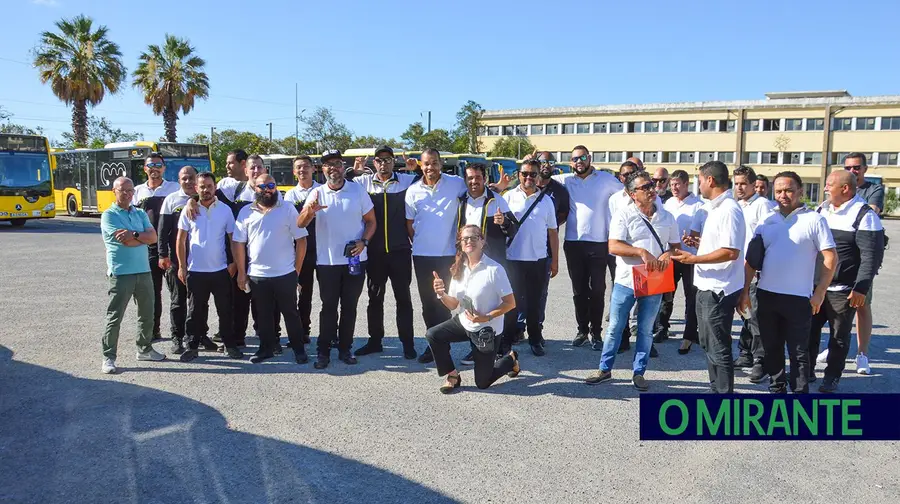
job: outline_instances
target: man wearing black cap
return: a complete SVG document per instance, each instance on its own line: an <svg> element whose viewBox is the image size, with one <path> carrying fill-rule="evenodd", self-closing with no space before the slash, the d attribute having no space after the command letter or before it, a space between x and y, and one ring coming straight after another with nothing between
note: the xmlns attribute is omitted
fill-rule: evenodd
<svg viewBox="0 0 900 504"><path fill-rule="evenodd" d="M410 287L412 278L412 267L411 244L406 228L405 205L406 191L415 179L415 175L394 173L395 158L391 147L383 146L376 150L374 160L375 174L360 174L352 180L364 188L371 198L375 210L376 230L368 247L367 290L369 299L367 314L370 339L368 343L356 350L355 355L362 356L383 351L382 341L384 337L384 299L387 281L390 279L396 303L396 319L399 338L403 346L403 354L406 359L417 358L413 337L413 311ZM358 157L356 167L362 168L362 159Z"/></svg>

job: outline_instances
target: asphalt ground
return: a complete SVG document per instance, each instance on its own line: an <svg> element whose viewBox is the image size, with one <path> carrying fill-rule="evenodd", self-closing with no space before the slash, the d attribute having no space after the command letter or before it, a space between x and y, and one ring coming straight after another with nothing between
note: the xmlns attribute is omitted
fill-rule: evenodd
<svg viewBox="0 0 900 504"><path fill-rule="evenodd" d="M78 503L83 502L199 503L210 502L543 502L900 502L900 445L896 442L743 442L737 441L663 442L639 441L638 392L631 386L630 353L618 356L612 382L587 387L581 380L598 367L600 352L569 346L575 330L570 285L562 263L560 275L551 282L546 324L547 356L538 359L520 344L523 373L516 379L503 378L489 390L476 390L471 368L465 369L460 393L442 396L434 367L403 359L396 337L385 339L386 351L349 367L335 359L325 372L294 363L290 353L258 366L207 352L191 364L136 362L134 354L135 308L127 312L119 345L120 375L100 374L100 346L106 302L105 258L97 218L61 219L29 223L23 228L0 227L0 502ZM841 387L842 392L900 392L900 312L896 308L900 259L890 250L875 285L871 376L856 376L851 354ZM660 357L651 361L647 375L654 393L702 392L708 384L705 357L696 346L687 356L677 355L678 338L659 345ZM354 348L366 342L365 292L360 300ZM764 392L739 370L736 379L737 392ZM390 292L386 306L389 336L396 333ZM416 309L417 349L424 349L424 326ZM683 303L678 295L675 332L680 335ZM900 221L886 221L887 234L900 236ZM463 343L453 348L457 361L469 350ZM168 333L167 307L163 317L163 334ZM217 328L216 315L210 315L211 331ZM319 304L314 307L314 336ZM165 353L168 341L155 346Z"/></svg>

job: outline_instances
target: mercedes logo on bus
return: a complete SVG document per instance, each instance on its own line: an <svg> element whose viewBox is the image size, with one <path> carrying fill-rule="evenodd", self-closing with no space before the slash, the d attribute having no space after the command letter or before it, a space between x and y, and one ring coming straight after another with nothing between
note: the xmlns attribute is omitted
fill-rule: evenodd
<svg viewBox="0 0 900 504"><path fill-rule="evenodd" d="M17 211L21 211L22 209L22 205L18 204L17 205L16 203L15 208Z"/></svg>

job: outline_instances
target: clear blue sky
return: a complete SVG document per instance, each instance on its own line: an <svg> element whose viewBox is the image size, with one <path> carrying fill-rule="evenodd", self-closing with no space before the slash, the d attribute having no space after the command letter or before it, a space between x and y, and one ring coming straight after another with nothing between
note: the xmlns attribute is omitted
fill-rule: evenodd
<svg viewBox="0 0 900 504"><path fill-rule="evenodd" d="M71 112L37 79L37 72L28 63L41 31L52 29L54 20L83 13L110 27L110 37L120 45L128 71L134 70L139 52L150 43L162 43L165 32L188 38L207 63L211 95L178 123L179 139L211 129L237 128L268 134L266 123L273 122L276 138L294 134L294 84L299 83L300 108L329 107L357 135L398 136L425 111L432 111L433 127L452 128L456 110L470 98L487 109L759 98L769 91L844 89L857 96L900 93L900 49L896 33L900 1L661 1L456 1L452 2L256 0L252 1L160 0L149 2L82 0L4 0L0 48L0 105L14 114L13 122L42 127L53 138L70 129ZM155 139L163 135L162 123L130 86L89 112L108 118L117 126Z"/></svg>

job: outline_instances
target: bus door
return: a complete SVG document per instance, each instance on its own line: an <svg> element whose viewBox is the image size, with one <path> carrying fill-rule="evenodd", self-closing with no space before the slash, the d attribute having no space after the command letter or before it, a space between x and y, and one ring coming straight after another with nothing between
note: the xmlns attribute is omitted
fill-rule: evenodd
<svg viewBox="0 0 900 504"><path fill-rule="evenodd" d="M82 200L82 205L83 211L97 211L97 168L96 157L89 155L85 157L85 170L79 170L81 178L80 182L81 186L80 188Z"/></svg>

